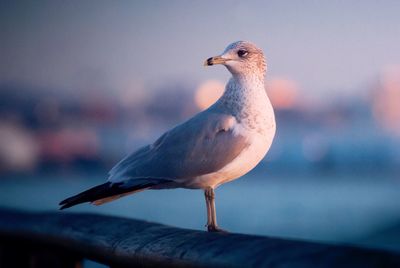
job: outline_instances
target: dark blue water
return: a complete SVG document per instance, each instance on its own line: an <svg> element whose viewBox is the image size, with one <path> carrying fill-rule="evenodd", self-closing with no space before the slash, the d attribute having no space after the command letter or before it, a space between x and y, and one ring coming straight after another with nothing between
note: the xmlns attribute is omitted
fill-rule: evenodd
<svg viewBox="0 0 400 268"><path fill-rule="evenodd" d="M258 172L253 172L242 178L217 188L216 197L219 226L232 232L321 241L355 243L375 247L400 249L400 235L396 238L393 233L400 234L400 180L394 176L384 175L333 175L265 174ZM177 189L175 190L155 190L138 193L98 207L86 204L71 208L70 212L90 212L141 219L186 228L204 230L206 220L205 203L202 191ZM102 174L86 176L76 175L31 177L27 178L3 178L0 182L0 206L40 211L56 211L60 200L104 181Z"/></svg>

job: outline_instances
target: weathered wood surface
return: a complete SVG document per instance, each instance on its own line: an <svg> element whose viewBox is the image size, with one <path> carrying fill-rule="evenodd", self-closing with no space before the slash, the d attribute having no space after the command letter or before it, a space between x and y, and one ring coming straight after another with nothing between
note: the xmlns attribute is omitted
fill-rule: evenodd
<svg viewBox="0 0 400 268"><path fill-rule="evenodd" d="M365 267L400 267L400 257L399 253L337 245L331 245L238 234L208 233L200 231L186 230L148 222L130 219L89 214L73 213L32 213L0 209L0 249L7 249L27 243L37 245L48 250L60 251L77 260L83 257L114 266L125 267L156 267L160 266L191 267Z"/></svg>

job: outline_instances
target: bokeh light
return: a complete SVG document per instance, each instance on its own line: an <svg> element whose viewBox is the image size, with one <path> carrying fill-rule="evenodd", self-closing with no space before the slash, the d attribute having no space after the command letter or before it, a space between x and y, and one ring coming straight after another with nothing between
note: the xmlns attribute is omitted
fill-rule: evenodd
<svg viewBox="0 0 400 268"><path fill-rule="evenodd" d="M395 135L400 136L400 65L398 66L392 66L386 69L381 76L378 86L373 95L372 103L373 107L373 114L375 119L381 127L382 127L387 131Z"/></svg>
<svg viewBox="0 0 400 268"><path fill-rule="evenodd" d="M291 109L295 107L298 103L298 87L297 83L292 80L284 78L274 78L267 81L266 89L269 97L273 105L277 109Z"/></svg>
<svg viewBox="0 0 400 268"><path fill-rule="evenodd" d="M200 110L204 110L210 106L223 94L225 86L222 82L215 80L207 80L199 85L195 93L194 99L197 106Z"/></svg>

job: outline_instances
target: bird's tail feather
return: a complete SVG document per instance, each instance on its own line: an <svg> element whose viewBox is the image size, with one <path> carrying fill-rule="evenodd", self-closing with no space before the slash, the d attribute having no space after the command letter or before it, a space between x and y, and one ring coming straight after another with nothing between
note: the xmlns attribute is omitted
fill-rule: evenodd
<svg viewBox="0 0 400 268"><path fill-rule="evenodd" d="M171 182L167 180L155 179L136 179L130 181L127 183L117 183L107 182L89 189L74 196L68 198L64 200L59 203L61 211L62 210L82 203L91 202L96 205L100 205L113 200L132 193L141 191L149 188L153 186Z"/></svg>

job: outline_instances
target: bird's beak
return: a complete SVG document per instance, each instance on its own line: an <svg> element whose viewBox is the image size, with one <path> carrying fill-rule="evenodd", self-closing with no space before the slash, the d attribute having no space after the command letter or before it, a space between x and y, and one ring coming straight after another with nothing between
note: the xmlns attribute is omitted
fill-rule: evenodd
<svg viewBox="0 0 400 268"><path fill-rule="evenodd" d="M211 57L207 59L204 63L204 66L209 66L219 64L223 64L230 60L231 59L224 58L221 56L214 56L216 57Z"/></svg>

